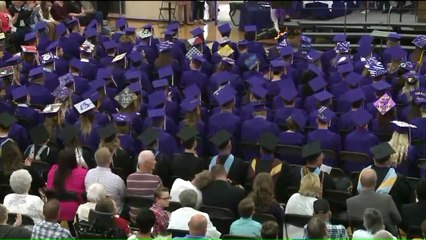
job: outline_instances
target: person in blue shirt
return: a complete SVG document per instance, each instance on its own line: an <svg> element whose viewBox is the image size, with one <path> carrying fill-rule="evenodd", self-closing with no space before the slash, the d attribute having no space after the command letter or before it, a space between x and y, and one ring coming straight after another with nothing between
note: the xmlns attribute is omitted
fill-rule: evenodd
<svg viewBox="0 0 426 240"><path fill-rule="evenodd" d="M252 219L255 211L255 204L251 198L242 199L238 205L238 210L240 218L232 223L230 227L230 234L235 235L260 238L260 234L262 226L260 223Z"/></svg>

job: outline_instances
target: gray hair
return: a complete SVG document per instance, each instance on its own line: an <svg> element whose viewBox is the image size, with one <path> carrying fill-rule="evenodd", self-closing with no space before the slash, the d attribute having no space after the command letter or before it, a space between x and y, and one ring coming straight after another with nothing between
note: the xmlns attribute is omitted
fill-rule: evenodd
<svg viewBox="0 0 426 240"><path fill-rule="evenodd" d="M97 202L101 199L106 197L107 195L107 193L103 185L99 183L94 183L90 185L87 190L87 197L88 201L93 202Z"/></svg>
<svg viewBox="0 0 426 240"><path fill-rule="evenodd" d="M25 169L21 169L15 171L11 174L9 182L12 189L15 193L20 194L28 194L29 191L31 186L32 180L32 178L29 172Z"/></svg>
<svg viewBox="0 0 426 240"><path fill-rule="evenodd" d="M380 230L382 230L384 229L384 225L383 220L381 213L376 209L372 208L368 208L366 209L365 209L363 217L364 221L364 227L373 234L374 234Z"/></svg>
<svg viewBox="0 0 426 240"><path fill-rule="evenodd" d="M196 208L197 204L197 198L198 200L197 194L194 190L190 189L189 189L182 191L179 195L179 200L182 206L183 207L187 207Z"/></svg>
<svg viewBox="0 0 426 240"><path fill-rule="evenodd" d="M395 239L394 238L394 236L389 232L385 230L381 230L377 232L376 232L373 237L376 239L389 240Z"/></svg>

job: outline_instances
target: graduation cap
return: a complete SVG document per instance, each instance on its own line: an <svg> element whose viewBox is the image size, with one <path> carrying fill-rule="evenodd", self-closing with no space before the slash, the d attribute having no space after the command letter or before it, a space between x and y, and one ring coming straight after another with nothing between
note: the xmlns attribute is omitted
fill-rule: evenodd
<svg viewBox="0 0 426 240"><path fill-rule="evenodd" d="M307 59L312 63L318 60L322 55L322 53L314 49L313 49L309 51L307 55Z"/></svg>
<svg viewBox="0 0 426 240"><path fill-rule="evenodd" d="M28 53L37 53L37 49L36 46L31 46L21 45L21 48L23 52Z"/></svg>
<svg viewBox="0 0 426 240"><path fill-rule="evenodd" d="M307 120L303 113L300 111L294 111L290 116L294 123L298 126L300 130L303 130L306 124Z"/></svg>
<svg viewBox="0 0 426 240"><path fill-rule="evenodd" d="M192 127L184 127L176 134L177 136L178 137L184 142L188 141L194 138L196 138L199 133L197 129L198 128Z"/></svg>
<svg viewBox="0 0 426 240"><path fill-rule="evenodd" d="M298 92L295 87L290 87L286 88L281 88L280 93L280 97L286 101L293 101L296 97L298 94Z"/></svg>
<svg viewBox="0 0 426 240"><path fill-rule="evenodd" d="M166 65L168 66L161 67L158 71L159 78L166 78L170 76L172 76L172 83L173 81L173 70L172 65ZM172 84L173 86L173 83Z"/></svg>
<svg viewBox="0 0 426 240"><path fill-rule="evenodd" d="M3 33L0 33L0 40L1 40L5 39L5 33L1 32Z"/></svg>
<svg viewBox="0 0 426 240"><path fill-rule="evenodd" d="M346 98L348 102L352 104L353 103L358 101L365 100L365 95L363 91L359 88L349 90L346 94Z"/></svg>
<svg viewBox="0 0 426 240"><path fill-rule="evenodd" d="M343 81L347 83L351 86L355 86L359 84L362 78L363 77L359 74L355 72L351 72L343 78Z"/></svg>
<svg viewBox="0 0 426 240"><path fill-rule="evenodd" d="M139 70L133 69L129 69L125 71L124 76L127 81L129 81L133 79L133 80L135 79L139 79L141 76L141 74Z"/></svg>
<svg viewBox="0 0 426 240"><path fill-rule="evenodd" d="M68 144L72 142L78 135L79 131L76 127L76 126L69 124L68 124L64 126L60 132L60 138L63 140L64 144Z"/></svg>
<svg viewBox="0 0 426 240"><path fill-rule="evenodd" d="M197 85L197 83L196 85L195 83L191 85L182 90L183 93L186 98L190 98L199 96L201 94L201 90L200 89Z"/></svg>
<svg viewBox="0 0 426 240"><path fill-rule="evenodd" d="M281 57L289 56L290 55L294 54L294 49L290 46L287 46L280 48L280 51L279 49Z"/></svg>
<svg viewBox="0 0 426 240"><path fill-rule="evenodd" d="M39 77L41 75L43 75L43 66L39 66L39 67L32 68L29 72L28 76L31 78L34 78L32 79Z"/></svg>
<svg viewBox="0 0 426 240"><path fill-rule="evenodd" d="M399 133L408 133L409 135L408 139L411 140L411 128L415 128L416 130L417 126L416 125L410 124L406 122L393 120L394 121L390 121L395 125L395 131Z"/></svg>
<svg viewBox="0 0 426 240"><path fill-rule="evenodd" d="M158 44L157 43L158 50L159 52L163 52L167 50L170 50L172 48L173 44L173 43L168 41L164 41L162 42Z"/></svg>
<svg viewBox="0 0 426 240"><path fill-rule="evenodd" d="M371 44L362 44L364 45L359 45L359 47L357 49L358 54L361 56L366 57L370 56L373 51L373 46L372 48Z"/></svg>
<svg viewBox="0 0 426 240"><path fill-rule="evenodd" d="M80 114L82 114L90 110L95 108L96 107L93 103L93 102L88 98L84 100L74 105L74 106L79 113Z"/></svg>
<svg viewBox="0 0 426 240"><path fill-rule="evenodd" d="M59 82L61 86L64 86L70 83L74 82L74 78L72 74L70 73L68 73L58 78Z"/></svg>
<svg viewBox="0 0 426 240"><path fill-rule="evenodd" d="M344 34L337 34L333 37L332 41L335 42L342 42L346 41L346 35Z"/></svg>
<svg viewBox="0 0 426 240"><path fill-rule="evenodd" d="M221 61L221 62L226 64L233 65L235 64L235 60L231 58L227 57L223 57Z"/></svg>
<svg viewBox="0 0 426 240"><path fill-rule="evenodd" d="M91 29L93 29L94 28L95 30L98 24L97 20L95 19L91 20L88 24L87 23L86 30L90 28Z"/></svg>
<svg viewBox="0 0 426 240"><path fill-rule="evenodd" d="M98 78L94 80L89 82L90 87L98 90L99 89L102 87L104 87L106 82L105 80L101 78Z"/></svg>
<svg viewBox="0 0 426 240"><path fill-rule="evenodd" d="M332 119L336 114L330 109L327 107L323 106L318 109L318 113L317 117L321 122L326 123L332 120Z"/></svg>
<svg viewBox="0 0 426 240"><path fill-rule="evenodd" d="M18 120L12 115L7 112L3 112L1 113L0 114L0 126L4 128L7 128L12 127L10 126Z"/></svg>
<svg viewBox="0 0 426 240"><path fill-rule="evenodd" d="M20 63L21 55L20 53L13 55L12 57L7 60L6 61L7 64L11 64L14 65L18 63L19 61ZM7 66L10 67L13 69L12 66Z"/></svg>
<svg viewBox="0 0 426 240"><path fill-rule="evenodd" d="M205 32L204 31L203 29L199 27L196 27L194 28L190 31L191 33L194 37L197 36L201 35Z"/></svg>
<svg viewBox="0 0 426 240"><path fill-rule="evenodd" d="M165 87L166 87L170 84L168 84L168 80L166 78L162 79L156 80L152 82L154 88L157 89Z"/></svg>
<svg viewBox="0 0 426 240"><path fill-rule="evenodd" d="M42 64L47 64L53 62L55 58L53 54L50 52L48 52L40 56L40 60Z"/></svg>
<svg viewBox="0 0 426 240"><path fill-rule="evenodd" d="M418 36L411 42L417 47L423 49L425 47L426 43L426 37L421 35L419 36Z"/></svg>
<svg viewBox="0 0 426 240"><path fill-rule="evenodd" d="M389 47L389 51L392 58L392 60L402 60L406 58L406 54L405 50L403 50L401 46L397 45Z"/></svg>
<svg viewBox="0 0 426 240"><path fill-rule="evenodd" d="M133 102L137 99L137 95L134 93L132 93L128 87L126 87L118 94L114 97L115 101L124 109L125 109Z"/></svg>
<svg viewBox="0 0 426 240"><path fill-rule="evenodd" d="M158 129L152 128L147 128L143 133L138 136L138 139L142 142L145 147L152 145L155 141L156 142L160 134L160 132Z"/></svg>
<svg viewBox="0 0 426 240"><path fill-rule="evenodd" d="M185 56L187 59L191 60L196 56L202 57L204 60L203 55L196 47L191 47L193 48L190 48Z"/></svg>
<svg viewBox="0 0 426 240"><path fill-rule="evenodd" d="M259 141L260 146L270 151L274 151L279 142L279 139L274 135L270 133L266 132L267 133L264 133L260 136Z"/></svg>
<svg viewBox="0 0 426 240"><path fill-rule="evenodd" d="M261 77L256 75L254 75L252 76L246 80L249 83L250 87L258 85L261 85L264 81L265 80Z"/></svg>
<svg viewBox="0 0 426 240"><path fill-rule="evenodd" d="M20 86L12 90L12 94L13 100L17 100L23 97L27 96L27 88L24 84L23 86Z"/></svg>
<svg viewBox="0 0 426 240"><path fill-rule="evenodd" d="M375 89L375 90L380 92L385 91L391 88L393 86L391 85L385 81L383 80L379 80L381 81L376 81L370 85Z"/></svg>
<svg viewBox="0 0 426 240"><path fill-rule="evenodd" d="M223 37L218 41L219 45L223 45L230 42L231 41L229 37L225 36L226 37Z"/></svg>
<svg viewBox="0 0 426 240"><path fill-rule="evenodd" d="M117 133L116 127L112 123L100 128L98 128L98 133L101 139L105 140L107 142L111 142L109 141L113 140Z"/></svg>
<svg viewBox="0 0 426 240"><path fill-rule="evenodd" d="M76 18L74 17L72 18L66 22L67 29L68 28L75 26L79 23L79 20Z"/></svg>
<svg viewBox="0 0 426 240"><path fill-rule="evenodd" d="M13 66L5 66L7 67L0 68L0 77L5 78L3 77L9 76L14 74Z"/></svg>
<svg viewBox="0 0 426 240"><path fill-rule="evenodd" d="M371 153L372 153L374 158L377 160L383 159L397 152L395 152L395 151L388 142L384 142L371 148L370 149Z"/></svg>
<svg viewBox="0 0 426 240"><path fill-rule="evenodd" d="M227 131L223 129L219 131L210 138L210 141L216 146L220 146L226 143L231 139L232 135Z"/></svg>
<svg viewBox="0 0 426 240"><path fill-rule="evenodd" d="M352 118L353 122L358 126L362 126L366 124L372 119L372 115L367 111L366 110L361 108L354 112L353 111Z"/></svg>
<svg viewBox="0 0 426 240"><path fill-rule="evenodd" d="M93 44L86 40L80 47L80 51L82 51L88 53L92 53L95 49L95 45L93 45Z"/></svg>
<svg viewBox="0 0 426 240"><path fill-rule="evenodd" d="M140 82L138 81L131 83L128 87L130 92L133 93L135 93L136 94L141 92L142 91L142 87Z"/></svg>
<svg viewBox="0 0 426 240"><path fill-rule="evenodd" d="M127 53L125 52L123 53L118 55L113 58L112 63L114 63L122 60L126 58L125 57Z"/></svg>
<svg viewBox="0 0 426 240"><path fill-rule="evenodd" d="M253 54L254 55L251 55L247 58L244 60L244 64L249 70L253 70L255 67L259 66L260 62L259 57L258 59L257 55Z"/></svg>
<svg viewBox="0 0 426 240"><path fill-rule="evenodd" d="M80 59L74 58L70 60L69 65L74 68L80 71L82 70L83 66L83 65Z"/></svg>
<svg viewBox="0 0 426 240"><path fill-rule="evenodd" d="M321 147L321 143L318 141L314 141L312 142L311 142L302 146L302 158L306 158L309 157L322 153L323 151Z"/></svg>
<svg viewBox="0 0 426 240"><path fill-rule="evenodd" d="M59 44L59 41L55 41L51 42L46 48L46 51L50 51L49 52L57 48Z"/></svg>
<svg viewBox="0 0 426 240"><path fill-rule="evenodd" d="M222 57L229 57L234 51L229 45L225 45L225 46L218 50L218 54Z"/></svg>
<svg viewBox="0 0 426 240"><path fill-rule="evenodd" d="M353 70L353 64L351 63L345 63L347 64L338 65L338 69L339 73L343 74L352 72Z"/></svg>
<svg viewBox="0 0 426 240"><path fill-rule="evenodd" d="M238 46L247 46L249 42L250 41L248 41L245 39L243 40L238 41Z"/></svg>
<svg viewBox="0 0 426 240"><path fill-rule="evenodd" d="M68 31L67 28L64 23L61 23L57 25L55 29L55 33L56 37L60 37L62 36Z"/></svg>
<svg viewBox="0 0 426 240"><path fill-rule="evenodd" d="M120 17L122 18L117 19L115 23L115 27L118 29L121 29L126 27L127 25L127 21L124 17Z"/></svg>
<svg viewBox="0 0 426 240"><path fill-rule="evenodd" d="M401 68L407 71L413 71L414 69L415 63L414 65L411 61L407 60L408 61L404 61L400 63L400 68Z"/></svg>
<svg viewBox="0 0 426 240"><path fill-rule="evenodd" d="M393 108L396 104L390 96L386 93L381 97L373 104L382 115L386 114L387 112Z"/></svg>
<svg viewBox="0 0 426 240"><path fill-rule="evenodd" d="M84 32L85 37L87 38L91 38L96 36L97 35L97 31L96 28L87 28Z"/></svg>
<svg viewBox="0 0 426 240"><path fill-rule="evenodd" d="M256 85L252 85L250 89L252 93L253 94L258 98L264 98L266 95L268 91L265 88L258 84L254 84Z"/></svg>
<svg viewBox="0 0 426 240"><path fill-rule="evenodd" d="M181 102L180 107L185 110L185 111L190 112L194 111L201 103L200 99L197 98L191 99L191 97L187 97Z"/></svg>
<svg viewBox="0 0 426 240"><path fill-rule="evenodd" d="M198 45L203 43L203 41L200 37L196 36L195 37L188 39L187 42L192 46Z"/></svg>
<svg viewBox="0 0 426 240"><path fill-rule="evenodd" d="M221 106L226 104L233 100L234 100L236 92L234 88L230 85L229 84L214 92L214 96L217 101Z"/></svg>
<svg viewBox="0 0 426 240"><path fill-rule="evenodd" d="M129 123L133 120L131 118L128 114L120 113L114 113L116 114L112 114L112 118L114 122L118 124L123 123Z"/></svg>
<svg viewBox="0 0 426 240"><path fill-rule="evenodd" d="M326 90L324 90L315 94L314 95L315 98L320 102L324 102L328 100L332 99L333 95Z"/></svg>
<svg viewBox="0 0 426 240"><path fill-rule="evenodd" d="M193 55L192 60L196 61L200 63L202 63L206 62L206 59L201 55Z"/></svg>
<svg viewBox="0 0 426 240"><path fill-rule="evenodd" d="M103 44L102 44L105 49L108 50L117 48L117 46L118 46L116 42L112 40L108 40L110 41L103 42Z"/></svg>
<svg viewBox="0 0 426 240"><path fill-rule="evenodd" d="M134 63L141 62L142 60L142 56L139 52L135 51L132 51L128 56L129 60Z"/></svg>
<svg viewBox="0 0 426 240"><path fill-rule="evenodd" d="M401 35L398 35L400 34L394 32L390 32L387 37L390 41L391 40L397 41L401 39Z"/></svg>
<svg viewBox="0 0 426 240"><path fill-rule="evenodd" d="M358 44L364 46L370 45L372 44L374 39L373 36L364 34L364 35L361 36L358 41Z"/></svg>
<svg viewBox="0 0 426 240"><path fill-rule="evenodd" d="M166 29L163 33L166 35L164 36L173 36L177 33L175 31L167 30Z"/></svg>
<svg viewBox="0 0 426 240"><path fill-rule="evenodd" d="M148 96L149 103L148 101L149 106L155 108L160 106L158 105L164 104L167 100L167 98L164 92L165 91L156 91L152 93Z"/></svg>
<svg viewBox="0 0 426 240"><path fill-rule="evenodd" d="M151 118L162 118L166 116L165 109L163 108L158 108L156 109L152 109L148 110L148 117Z"/></svg>
<svg viewBox="0 0 426 240"><path fill-rule="evenodd" d="M246 33L251 32L256 32L257 30L255 25L246 25L244 28L244 32Z"/></svg>
<svg viewBox="0 0 426 240"><path fill-rule="evenodd" d="M168 30L176 32L179 28L179 24L178 22L175 22L168 24L166 28Z"/></svg>
<svg viewBox="0 0 426 240"><path fill-rule="evenodd" d="M124 31L126 35L131 35L135 34L136 28L132 27L127 27Z"/></svg>
<svg viewBox="0 0 426 240"><path fill-rule="evenodd" d="M311 88L314 91L312 92L317 92L322 89L323 89L328 85L322 76L317 76L308 83Z"/></svg>
<svg viewBox="0 0 426 240"><path fill-rule="evenodd" d="M422 105L422 106L426 104L426 91L422 89L417 89L413 91L412 90L411 94L415 103L418 104Z"/></svg>
<svg viewBox="0 0 426 240"><path fill-rule="evenodd" d="M337 42L336 47L336 53L345 53L349 52L350 44L349 42L345 41L341 42Z"/></svg>
<svg viewBox="0 0 426 240"><path fill-rule="evenodd" d="M145 28L139 33L139 37L142 39L145 39L150 37L154 35L152 33L149 29Z"/></svg>
<svg viewBox="0 0 426 240"><path fill-rule="evenodd" d="M26 33L24 39L25 42L32 41L30 40L35 40L36 38L36 32L28 32L30 33Z"/></svg>
<svg viewBox="0 0 426 240"><path fill-rule="evenodd" d="M96 88L90 87L82 94L81 93L81 97L84 99L88 99L87 98L91 100L92 102L96 102L97 101L99 97L99 93Z"/></svg>
<svg viewBox="0 0 426 240"><path fill-rule="evenodd" d="M39 145L42 144L48 140L49 136L49 134L44 124L40 124L30 129L30 133L31 141L35 144Z"/></svg>
<svg viewBox="0 0 426 240"><path fill-rule="evenodd" d="M365 67L369 72L372 77L378 77L382 75L387 73L386 67L385 69L383 65L383 64L374 57L371 57L365 60Z"/></svg>
<svg viewBox="0 0 426 240"><path fill-rule="evenodd" d="M222 36L223 35L227 33L230 33L231 31L231 27L229 23L225 23L225 24L220 25L219 24L218 29Z"/></svg>
<svg viewBox="0 0 426 240"><path fill-rule="evenodd" d="M50 104L45 107L42 111L43 114L57 113L61 107L62 105L62 103L53 103L55 104Z"/></svg>
<svg viewBox="0 0 426 240"><path fill-rule="evenodd" d="M403 74L402 77L404 80L411 84L416 82L419 81L420 77L417 73L413 72L410 72Z"/></svg>

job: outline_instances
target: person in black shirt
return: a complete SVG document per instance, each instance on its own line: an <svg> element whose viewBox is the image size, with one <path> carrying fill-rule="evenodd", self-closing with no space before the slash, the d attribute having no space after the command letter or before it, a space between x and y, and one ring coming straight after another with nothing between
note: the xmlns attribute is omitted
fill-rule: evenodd
<svg viewBox="0 0 426 240"><path fill-rule="evenodd" d="M12 18L12 23L16 28L16 49L20 49L20 46L23 44L24 40L25 34L32 31L31 26L30 28L31 22L31 15L33 11L33 8L36 6L34 2L27 4L23 1L12 1L12 5L9 8L10 13L12 17L17 15L17 18Z"/></svg>
<svg viewBox="0 0 426 240"><path fill-rule="evenodd" d="M17 226L21 225L22 219L21 215L19 214L17 215L16 220L13 226L7 224L8 220L8 212L5 206L1 204L0 205L0 238L3 239L27 239L31 238L31 232L24 228Z"/></svg>

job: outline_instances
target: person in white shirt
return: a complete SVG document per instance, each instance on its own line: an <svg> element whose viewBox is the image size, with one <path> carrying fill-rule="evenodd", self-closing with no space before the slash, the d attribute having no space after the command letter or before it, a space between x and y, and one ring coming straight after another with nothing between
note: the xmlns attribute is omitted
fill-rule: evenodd
<svg viewBox="0 0 426 240"><path fill-rule="evenodd" d="M112 197L116 204L117 204L118 212L121 213L124 203L124 198L126 194L126 187L123 180L119 176L111 172L110 166L112 162L112 155L108 148L102 147L97 150L94 155L97 167L88 171L85 180L85 187L87 192L89 186L90 186L94 183L99 183L103 185L106 191L108 196Z"/></svg>
<svg viewBox="0 0 426 240"><path fill-rule="evenodd" d="M207 230L206 237L211 238L220 238L221 234L213 225L207 213L202 212L195 209L197 202L197 194L193 189L188 189L183 191L179 196L179 199L183 207L172 212L170 216L169 221L168 229L184 230L189 231L188 223L192 216L199 214L203 215L207 220Z"/></svg>
<svg viewBox="0 0 426 240"><path fill-rule="evenodd" d="M352 238L354 239L361 238L365 238L372 239L376 233L380 231L385 229L385 226L383 221L382 214L376 209L372 208L368 208L364 210L363 219L363 223L366 230L361 229L359 230L354 231Z"/></svg>
<svg viewBox="0 0 426 240"><path fill-rule="evenodd" d="M103 185L99 183L92 183L87 190L87 198L88 202L85 203L80 205L79 206L76 213L76 218L78 214L78 217L79 221L90 221L88 220L89 214L91 209L95 209L97 203L100 199L105 198L107 194L105 189Z"/></svg>
<svg viewBox="0 0 426 240"><path fill-rule="evenodd" d="M186 181L182 179L178 178L175 180L170 191L171 201L178 202L180 202L179 197L180 193L185 190L190 189L194 190L197 194L197 203L196 208L198 208L202 203L202 194L200 190L201 190L207 186L212 182L212 178L209 171L205 170L195 175L194 179L191 181Z"/></svg>
<svg viewBox="0 0 426 240"><path fill-rule="evenodd" d="M301 181L300 186L299 192L292 195L288 201L285 210L285 214L295 214L311 216L314 214L313 204L322 194L322 190L319 178L315 173L309 173L304 176ZM287 228L287 238L303 238L304 234L304 229L290 225Z"/></svg>
<svg viewBox="0 0 426 240"><path fill-rule="evenodd" d="M44 219L43 213L43 209L44 203L39 196L32 195L28 194L31 185L32 179L31 175L28 171L24 169L19 170L15 171L11 174L9 182L11 187L14 192L5 196L3 204L7 209L10 213L23 214L30 216L34 221L35 225L40 222Z"/></svg>

